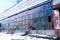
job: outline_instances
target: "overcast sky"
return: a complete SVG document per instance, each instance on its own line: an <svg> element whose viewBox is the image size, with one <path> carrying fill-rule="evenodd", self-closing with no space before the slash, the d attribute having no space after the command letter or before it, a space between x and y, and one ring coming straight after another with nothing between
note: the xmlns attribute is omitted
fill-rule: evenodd
<svg viewBox="0 0 60 40"><path fill-rule="evenodd" d="M0 0L0 13L1 13L12 6L17 3L16 1L18 0Z"/></svg>

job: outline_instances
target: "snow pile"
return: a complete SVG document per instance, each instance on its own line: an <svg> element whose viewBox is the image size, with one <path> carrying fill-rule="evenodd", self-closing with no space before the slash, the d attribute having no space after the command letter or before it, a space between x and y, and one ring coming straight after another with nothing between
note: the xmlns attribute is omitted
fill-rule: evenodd
<svg viewBox="0 0 60 40"><path fill-rule="evenodd" d="M8 35L9 34L0 33L0 40L11 40L11 35L10 34Z"/></svg>
<svg viewBox="0 0 60 40"><path fill-rule="evenodd" d="M21 36L21 34L20 33L10 34L0 33L0 40L49 40L47 39L39 38L33 37L27 36L29 35L25 36Z"/></svg>

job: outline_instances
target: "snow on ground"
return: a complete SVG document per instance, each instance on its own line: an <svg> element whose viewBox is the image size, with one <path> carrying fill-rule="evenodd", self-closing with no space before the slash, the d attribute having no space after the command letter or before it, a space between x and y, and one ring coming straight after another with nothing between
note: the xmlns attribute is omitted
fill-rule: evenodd
<svg viewBox="0 0 60 40"><path fill-rule="evenodd" d="M12 34L0 33L0 40L50 40L48 39L38 38L27 36L21 36L21 34L19 33Z"/></svg>
<svg viewBox="0 0 60 40"><path fill-rule="evenodd" d="M11 40L11 35L10 34L8 35L9 34L0 33L0 40Z"/></svg>

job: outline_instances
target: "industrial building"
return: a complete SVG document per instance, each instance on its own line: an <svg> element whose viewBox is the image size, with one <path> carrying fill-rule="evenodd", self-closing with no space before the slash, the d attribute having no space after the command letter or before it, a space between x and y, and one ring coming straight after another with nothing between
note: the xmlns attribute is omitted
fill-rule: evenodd
<svg viewBox="0 0 60 40"><path fill-rule="evenodd" d="M38 0L31 0L33 1L29 0L24 0L26 1L22 1L16 5L7 10L0 14L0 22L2 26L1 25L2 29L7 30L28 30L29 25L30 26L34 27L38 30L43 30L41 32L44 34L44 33L42 32L44 32L44 29L45 30L49 30L47 31L45 31L46 32L45 34L48 34L51 33L54 34L53 29L54 31L54 24L53 26L54 22L53 16L54 14L54 10L59 9L59 13L60 11L60 6L56 6L59 5L60 5L60 1L59 3L60 0L58 1L56 0L42 0L44 1ZM56 1L56 3L54 2ZM50 31L51 31L52 32L50 32Z"/></svg>

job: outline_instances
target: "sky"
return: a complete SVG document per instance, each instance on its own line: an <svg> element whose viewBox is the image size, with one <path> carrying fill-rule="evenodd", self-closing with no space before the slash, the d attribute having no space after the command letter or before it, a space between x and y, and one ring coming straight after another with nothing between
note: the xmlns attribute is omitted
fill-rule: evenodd
<svg viewBox="0 0 60 40"><path fill-rule="evenodd" d="M9 9L9 8L17 3L17 0L0 0L0 14L6 10Z"/></svg>

